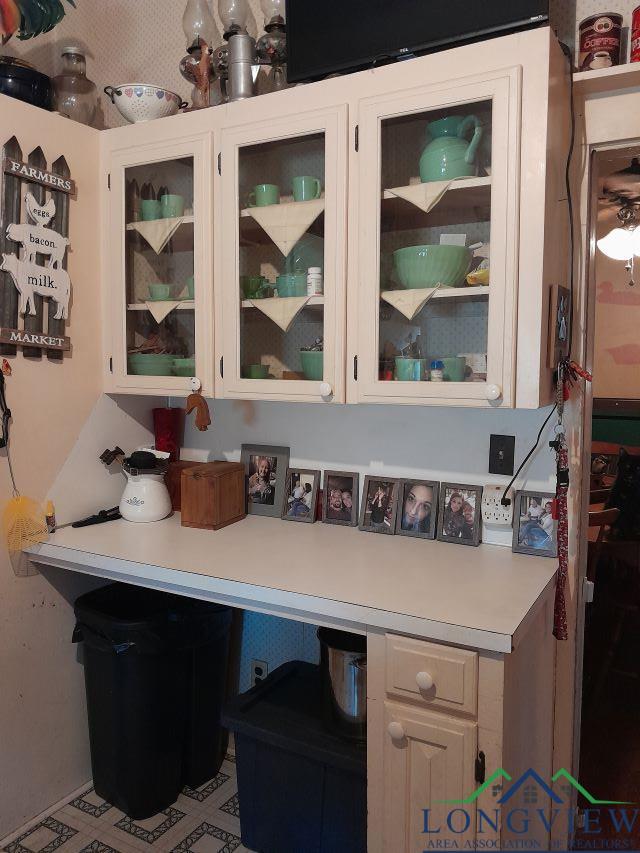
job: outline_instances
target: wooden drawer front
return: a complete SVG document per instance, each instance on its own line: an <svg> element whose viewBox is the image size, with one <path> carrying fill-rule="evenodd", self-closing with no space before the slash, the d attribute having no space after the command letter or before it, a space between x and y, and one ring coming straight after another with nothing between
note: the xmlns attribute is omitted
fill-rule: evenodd
<svg viewBox="0 0 640 853"><path fill-rule="evenodd" d="M460 650L391 635L386 636L386 691L388 695L414 701L418 700L435 709L454 710L469 714L476 714L477 704L477 653L464 650Z"/></svg>

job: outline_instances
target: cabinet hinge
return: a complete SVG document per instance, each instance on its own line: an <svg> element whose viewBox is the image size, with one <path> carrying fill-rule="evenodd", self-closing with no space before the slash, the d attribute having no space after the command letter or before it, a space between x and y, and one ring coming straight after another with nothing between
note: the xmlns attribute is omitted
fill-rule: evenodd
<svg viewBox="0 0 640 853"><path fill-rule="evenodd" d="M594 592L595 586L594 582L584 577L583 584L583 599L585 604L593 603L594 599Z"/></svg>
<svg viewBox="0 0 640 853"><path fill-rule="evenodd" d="M358 152L359 150L359 125L355 125L355 151Z"/></svg>
<svg viewBox="0 0 640 853"><path fill-rule="evenodd" d="M358 378L358 356L356 355L354 356L353 369L353 377L356 382Z"/></svg>
<svg viewBox="0 0 640 853"><path fill-rule="evenodd" d="M221 378L223 378L224 374L223 369L223 357L224 356L220 357L219 368L219 370Z"/></svg>
<svg viewBox="0 0 640 853"><path fill-rule="evenodd" d="M109 359L109 369L110 373L113 373L113 360L111 356Z"/></svg>
<svg viewBox="0 0 640 853"><path fill-rule="evenodd" d="M108 189L110 192L111 188L111 175L112 174L108 173L108 182L107 180L108 185Z"/></svg>
<svg viewBox="0 0 640 853"><path fill-rule="evenodd" d="M484 783L485 779L486 771L485 756L484 752L480 751L475 761L475 781L479 784Z"/></svg>
<svg viewBox="0 0 640 853"><path fill-rule="evenodd" d="M218 162L218 172L220 176L221 174L221 152L219 152L218 157L217 164Z"/></svg>

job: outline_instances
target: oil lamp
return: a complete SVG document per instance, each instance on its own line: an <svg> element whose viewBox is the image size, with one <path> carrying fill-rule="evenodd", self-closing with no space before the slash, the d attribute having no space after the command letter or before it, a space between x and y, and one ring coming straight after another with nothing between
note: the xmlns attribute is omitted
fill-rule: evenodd
<svg viewBox="0 0 640 853"><path fill-rule="evenodd" d="M285 11L285 0L261 0L261 7L265 20L265 33L257 42L257 54L261 63L272 65L272 81L274 90L284 89L286 85L285 65L286 61L286 34Z"/></svg>
<svg viewBox="0 0 640 853"><path fill-rule="evenodd" d="M193 109L207 108L210 104L210 83L214 79L211 61L211 47L214 35L215 25L207 0L188 0L184 13L182 23L187 42L187 54L180 62L181 75L196 87L193 102Z"/></svg>

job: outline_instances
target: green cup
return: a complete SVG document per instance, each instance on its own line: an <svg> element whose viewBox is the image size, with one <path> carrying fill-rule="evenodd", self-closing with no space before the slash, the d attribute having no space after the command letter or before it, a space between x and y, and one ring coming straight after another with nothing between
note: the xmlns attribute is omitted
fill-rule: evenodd
<svg viewBox="0 0 640 853"><path fill-rule="evenodd" d="M162 210L160 201L153 199L142 199L140 205L141 217L143 221L147 221L156 220L162 218Z"/></svg>
<svg viewBox="0 0 640 853"><path fill-rule="evenodd" d="M260 364L244 365L243 370L244 378L253 379L267 379L269 374L269 366Z"/></svg>
<svg viewBox="0 0 640 853"><path fill-rule="evenodd" d="M185 204L184 197L180 195L170 194L164 194L160 199L160 203L162 211L162 218L172 218L184 216Z"/></svg>
<svg viewBox="0 0 640 853"><path fill-rule="evenodd" d="M248 203L250 207L261 207L268 206L280 203L280 191L279 186L272 184L260 184L255 186L249 195L249 199Z"/></svg>
<svg viewBox="0 0 640 853"><path fill-rule="evenodd" d="M278 276L276 280L276 286L279 297L298 297L307 295L307 278L306 274L295 273L293 274L283 274Z"/></svg>
<svg viewBox="0 0 640 853"><path fill-rule="evenodd" d="M299 176L293 178L293 183L292 181L294 201L301 202L320 198L322 188L319 180L311 176Z"/></svg>
<svg viewBox="0 0 640 853"><path fill-rule="evenodd" d="M186 284L188 297L190 299L194 299L194 276L190 276L187 280Z"/></svg>
<svg viewBox="0 0 640 853"><path fill-rule="evenodd" d="M322 381L324 373L323 366L323 357L324 353L321 351L300 351L300 354L302 370L306 379L316 381Z"/></svg>
<svg viewBox="0 0 640 853"><path fill-rule="evenodd" d="M425 378L426 359L420 358L395 357L395 381L421 381Z"/></svg>
<svg viewBox="0 0 640 853"><path fill-rule="evenodd" d="M242 290L245 298L249 299L262 298L263 296L263 290L269 286L267 280L262 276L241 276L240 281Z"/></svg>
<svg viewBox="0 0 640 853"><path fill-rule="evenodd" d="M170 284L159 283L155 283L148 286L150 296L152 300L165 300L169 299L171 288Z"/></svg>
<svg viewBox="0 0 640 853"><path fill-rule="evenodd" d="M466 360L464 357L446 357L441 359L444 365L443 376L444 381L457 382L462 382L465 380Z"/></svg>

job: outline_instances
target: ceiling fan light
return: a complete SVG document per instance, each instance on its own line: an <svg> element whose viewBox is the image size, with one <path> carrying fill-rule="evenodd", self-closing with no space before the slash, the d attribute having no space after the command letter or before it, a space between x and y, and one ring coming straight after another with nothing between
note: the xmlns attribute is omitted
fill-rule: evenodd
<svg viewBox="0 0 640 853"><path fill-rule="evenodd" d="M636 253L640 254L640 234L635 235L635 231L623 228L614 228L609 234L597 241L597 246L600 251L608 257L614 260L627 261L632 258L637 247L639 251Z"/></svg>

